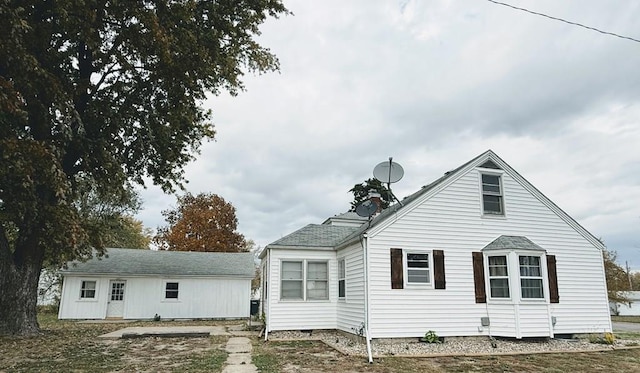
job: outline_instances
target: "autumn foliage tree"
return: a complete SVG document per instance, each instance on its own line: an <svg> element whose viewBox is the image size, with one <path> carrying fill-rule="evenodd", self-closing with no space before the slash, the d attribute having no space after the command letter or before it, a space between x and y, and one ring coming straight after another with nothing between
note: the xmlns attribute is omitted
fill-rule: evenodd
<svg viewBox="0 0 640 373"><path fill-rule="evenodd" d="M628 302L629 300L625 293L630 290L630 286L629 275L621 266L616 263L617 255L616 251L604 250L603 253L605 272L609 301L621 303Z"/></svg>
<svg viewBox="0 0 640 373"><path fill-rule="evenodd" d="M201 193L196 196L188 193L177 198L177 205L175 209L166 210L162 213L169 226L158 228L158 232L154 240L161 249L179 251L219 252L240 252L248 250L243 235L237 232L237 220L235 207L218 195L211 193Z"/></svg>
<svg viewBox="0 0 640 373"><path fill-rule="evenodd" d="M244 88L240 77L246 72L262 73L279 69L277 58L256 41L260 26L267 18L289 13L280 0L242 1L233 0L149 1L82 0L2 0L0 8L0 335L34 335L39 333L36 311L38 280L44 263L57 264L90 256L94 248L103 253L103 242L96 240L75 204L78 197L78 180L82 179L98 187L101 196L121 196L131 184L150 180L170 193L183 182L183 166L197 156L202 141L213 138L215 134L210 111L201 106L207 95L225 91L235 94Z"/></svg>

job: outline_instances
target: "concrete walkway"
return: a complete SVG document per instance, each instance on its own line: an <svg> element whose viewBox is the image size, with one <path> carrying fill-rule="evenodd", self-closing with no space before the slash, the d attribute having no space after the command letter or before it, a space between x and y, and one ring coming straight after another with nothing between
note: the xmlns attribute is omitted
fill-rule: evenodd
<svg viewBox="0 0 640 373"><path fill-rule="evenodd" d="M157 327L131 327L125 328L99 336L99 338L113 338L134 337L157 336L171 337L174 336L189 336L190 334L195 336L203 334L214 335L231 335L226 330L225 326L176 326L164 327L161 326Z"/></svg>
<svg viewBox="0 0 640 373"><path fill-rule="evenodd" d="M251 340L246 337L232 337L227 341L226 350L229 354L224 368L222 372L225 373L258 373L257 367L251 363L251 355L252 347Z"/></svg>

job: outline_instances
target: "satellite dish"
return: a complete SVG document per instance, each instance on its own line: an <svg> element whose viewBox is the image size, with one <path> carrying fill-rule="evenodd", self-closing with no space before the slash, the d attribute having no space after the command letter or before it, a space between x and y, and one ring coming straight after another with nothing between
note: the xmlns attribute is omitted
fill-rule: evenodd
<svg viewBox="0 0 640 373"><path fill-rule="evenodd" d="M378 206L376 202L369 200L367 200L360 204L356 207L356 214L362 217L370 217L375 214L378 209Z"/></svg>
<svg viewBox="0 0 640 373"><path fill-rule="evenodd" d="M404 171L401 165L392 161L392 158L389 158L389 161L380 163L374 168L373 173L374 177L381 182L387 183L388 184L397 182L402 179L404 175Z"/></svg>

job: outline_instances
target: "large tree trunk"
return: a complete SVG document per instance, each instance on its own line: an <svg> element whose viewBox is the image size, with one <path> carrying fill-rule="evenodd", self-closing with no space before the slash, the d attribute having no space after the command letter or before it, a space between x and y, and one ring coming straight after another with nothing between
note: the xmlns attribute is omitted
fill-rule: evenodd
<svg viewBox="0 0 640 373"><path fill-rule="evenodd" d="M31 336L40 334L36 310L38 283L43 261L43 248L38 247L32 242L33 246L29 248L23 247L17 249L15 253L11 253L6 247L0 247L0 335L10 335Z"/></svg>

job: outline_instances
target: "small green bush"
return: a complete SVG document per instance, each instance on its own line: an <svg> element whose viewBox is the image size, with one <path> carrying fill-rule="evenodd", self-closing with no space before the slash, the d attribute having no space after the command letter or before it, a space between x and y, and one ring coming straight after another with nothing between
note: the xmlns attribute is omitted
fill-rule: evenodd
<svg viewBox="0 0 640 373"><path fill-rule="evenodd" d="M424 342L431 343L441 343L441 341L439 337L434 330L429 330L429 331L425 333L423 340Z"/></svg>

